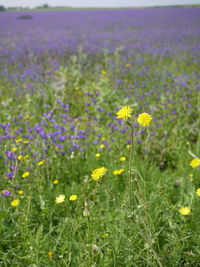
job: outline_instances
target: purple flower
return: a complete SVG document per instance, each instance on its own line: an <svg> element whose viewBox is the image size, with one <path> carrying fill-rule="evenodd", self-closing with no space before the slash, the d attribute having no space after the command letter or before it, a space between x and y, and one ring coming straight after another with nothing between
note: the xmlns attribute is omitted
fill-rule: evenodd
<svg viewBox="0 0 200 267"><path fill-rule="evenodd" d="M6 197L10 196L11 192L8 190L3 190L2 195Z"/></svg>
<svg viewBox="0 0 200 267"><path fill-rule="evenodd" d="M9 180L10 179L14 178L14 174L11 172L6 172L6 176Z"/></svg>

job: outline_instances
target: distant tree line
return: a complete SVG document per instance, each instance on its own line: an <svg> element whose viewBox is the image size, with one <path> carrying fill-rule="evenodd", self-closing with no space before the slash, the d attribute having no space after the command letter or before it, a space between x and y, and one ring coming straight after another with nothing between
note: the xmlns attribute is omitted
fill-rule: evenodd
<svg viewBox="0 0 200 267"><path fill-rule="evenodd" d="M36 7L36 9L44 9L49 8L49 5L48 4L44 4L41 6Z"/></svg>
<svg viewBox="0 0 200 267"><path fill-rule="evenodd" d="M4 6L0 5L0 12L3 11L7 10L6 9Z"/></svg>
<svg viewBox="0 0 200 267"><path fill-rule="evenodd" d="M27 7L10 7L6 8L2 5L0 5L0 12L2 12L8 10L8 11L11 10L17 10L30 9ZM48 4L44 4L35 8L38 9L45 9L49 8L49 5Z"/></svg>

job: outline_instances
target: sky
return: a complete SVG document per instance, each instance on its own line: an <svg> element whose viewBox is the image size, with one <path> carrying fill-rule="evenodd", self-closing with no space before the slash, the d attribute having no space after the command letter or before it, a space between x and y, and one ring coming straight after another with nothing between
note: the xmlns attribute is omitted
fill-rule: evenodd
<svg viewBox="0 0 200 267"><path fill-rule="evenodd" d="M198 4L200 4L200 0L28 0L30 1L24 0L0 0L0 5L7 7L17 6L32 7L41 6L39 5L47 4L51 6L60 6L79 7L127 7L148 6L165 5Z"/></svg>

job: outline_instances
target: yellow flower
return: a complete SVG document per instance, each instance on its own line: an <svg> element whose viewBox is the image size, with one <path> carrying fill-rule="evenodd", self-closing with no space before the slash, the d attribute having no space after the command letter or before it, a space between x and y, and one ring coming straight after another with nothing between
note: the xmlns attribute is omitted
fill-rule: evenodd
<svg viewBox="0 0 200 267"><path fill-rule="evenodd" d="M53 253L54 252L50 251L48 253L49 258L52 259L53 257Z"/></svg>
<svg viewBox="0 0 200 267"><path fill-rule="evenodd" d="M60 195L57 197L56 196L55 202L56 204L60 204L64 202L65 200L65 195L62 194Z"/></svg>
<svg viewBox="0 0 200 267"><path fill-rule="evenodd" d="M28 172L24 172L22 176L22 178L26 178L31 174Z"/></svg>
<svg viewBox="0 0 200 267"><path fill-rule="evenodd" d="M60 182L58 180L54 180L53 183L54 184L58 184Z"/></svg>
<svg viewBox="0 0 200 267"><path fill-rule="evenodd" d="M20 160L24 157L21 155L20 155L16 158L19 160Z"/></svg>
<svg viewBox="0 0 200 267"><path fill-rule="evenodd" d="M108 72L105 70L101 70L101 74L103 75L107 75Z"/></svg>
<svg viewBox="0 0 200 267"><path fill-rule="evenodd" d="M183 207L179 209L179 213L184 216L188 215L189 213L190 215L191 209L188 207Z"/></svg>
<svg viewBox="0 0 200 267"><path fill-rule="evenodd" d="M22 143L27 144L30 142L27 140L26 140Z"/></svg>
<svg viewBox="0 0 200 267"><path fill-rule="evenodd" d="M100 167L102 168L98 168L92 171L91 178L96 181L97 181L103 176L106 174L107 170L105 167Z"/></svg>
<svg viewBox="0 0 200 267"><path fill-rule="evenodd" d="M200 166L200 159L196 158L194 159L190 162L190 166L193 168L196 168Z"/></svg>
<svg viewBox="0 0 200 267"><path fill-rule="evenodd" d="M123 161L121 162L126 161L126 157L125 156L121 156L123 157L120 157L120 161Z"/></svg>
<svg viewBox="0 0 200 267"><path fill-rule="evenodd" d="M27 155L26 155L22 158L27 159L30 157Z"/></svg>
<svg viewBox="0 0 200 267"><path fill-rule="evenodd" d="M196 195L199 196L200 196L200 189L199 187L196 191Z"/></svg>
<svg viewBox="0 0 200 267"><path fill-rule="evenodd" d="M108 237L109 235L109 233L105 233L101 236L104 238Z"/></svg>
<svg viewBox="0 0 200 267"><path fill-rule="evenodd" d="M126 119L130 117L133 110L132 109L130 106L125 106L121 108L117 113L117 115L116 113L118 119Z"/></svg>
<svg viewBox="0 0 200 267"><path fill-rule="evenodd" d="M24 191L23 193L23 190L19 190L17 191L19 195L23 195Z"/></svg>
<svg viewBox="0 0 200 267"><path fill-rule="evenodd" d="M152 121L152 116L150 114L146 113L143 113L139 114L139 115L137 119L137 122L141 125L145 127L150 125L150 124Z"/></svg>
<svg viewBox="0 0 200 267"><path fill-rule="evenodd" d="M106 147L104 146L106 145L102 144L100 145L100 149L102 149Z"/></svg>
<svg viewBox="0 0 200 267"><path fill-rule="evenodd" d="M19 148L15 147L10 150L13 152L14 152L18 150L18 149Z"/></svg>
<svg viewBox="0 0 200 267"><path fill-rule="evenodd" d="M15 141L16 143L20 143L23 139L21 137L20 139L16 139Z"/></svg>
<svg viewBox="0 0 200 267"><path fill-rule="evenodd" d="M96 153L95 157L96 155L96 158L98 158L102 155L100 153Z"/></svg>
<svg viewBox="0 0 200 267"><path fill-rule="evenodd" d="M45 162L44 160L40 161L36 164L39 166L43 165Z"/></svg>
<svg viewBox="0 0 200 267"><path fill-rule="evenodd" d="M77 195L71 195L69 198L70 201L74 201L77 200Z"/></svg>
<svg viewBox="0 0 200 267"><path fill-rule="evenodd" d="M14 200L10 203L11 205L11 206L15 207L19 205L20 201L18 200Z"/></svg>
<svg viewBox="0 0 200 267"><path fill-rule="evenodd" d="M115 175L119 175L124 172L124 169L117 169L119 170L114 170L113 173Z"/></svg>

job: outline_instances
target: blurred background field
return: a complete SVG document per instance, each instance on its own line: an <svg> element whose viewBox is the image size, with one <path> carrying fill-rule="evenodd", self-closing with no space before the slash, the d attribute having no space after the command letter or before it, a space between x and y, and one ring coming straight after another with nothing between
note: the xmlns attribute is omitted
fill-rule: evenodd
<svg viewBox="0 0 200 267"><path fill-rule="evenodd" d="M200 198L197 190L200 186L200 169L191 167L191 160L200 158L200 56L200 8L157 8L141 9L75 10L45 12L1 12L0 17L0 159L1 189L0 202L0 265L6 266L199 266L200 262L199 240ZM129 106L133 109L130 120L117 119L116 114L122 106ZM140 126L137 120L138 114L148 112L152 117L152 123L147 127ZM92 179L91 173L102 166L108 170L97 182ZM186 207L185 214L179 208ZM133 157L131 161L131 153L133 147Z"/></svg>

